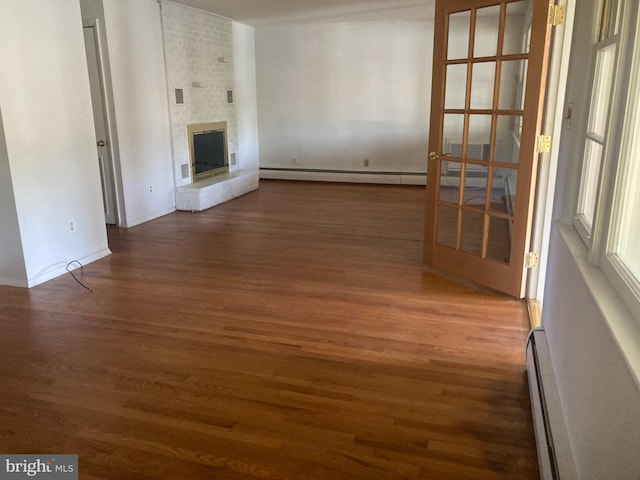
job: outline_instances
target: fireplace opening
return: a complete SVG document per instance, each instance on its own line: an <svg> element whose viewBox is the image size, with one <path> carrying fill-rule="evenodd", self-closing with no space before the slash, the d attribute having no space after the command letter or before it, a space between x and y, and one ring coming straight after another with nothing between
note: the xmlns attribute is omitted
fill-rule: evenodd
<svg viewBox="0 0 640 480"><path fill-rule="evenodd" d="M193 182L219 174L228 173L229 169L228 159L227 134L227 122L215 122L209 123L187 125L188 133L190 156L190 162L192 178Z"/></svg>

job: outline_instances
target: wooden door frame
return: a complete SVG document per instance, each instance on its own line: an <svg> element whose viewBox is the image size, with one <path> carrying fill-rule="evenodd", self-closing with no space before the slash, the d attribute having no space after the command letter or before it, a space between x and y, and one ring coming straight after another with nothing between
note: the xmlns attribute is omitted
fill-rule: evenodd
<svg viewBox="0 0 640 480"><path fill-rule="evenodd" d="M548 78L547 83L547 97L544 114L543 129L544 133L552 135L551 152L542 155L538 170L538 184L534 212L534 222L531 243L531 249L540 254L540 262L538 268L530 269L527 278L527 287L526 298L542 303L546 281L546 270L553 217L553 207L555 199L555 190L559 156L560 140L565 123L565 114L564 107L566 95L566 86L568 75L576 2L568 0L558 0L558 5L565 7L565 20L564 24L556 26L553 32L553 47L550 53Z"/></svg>

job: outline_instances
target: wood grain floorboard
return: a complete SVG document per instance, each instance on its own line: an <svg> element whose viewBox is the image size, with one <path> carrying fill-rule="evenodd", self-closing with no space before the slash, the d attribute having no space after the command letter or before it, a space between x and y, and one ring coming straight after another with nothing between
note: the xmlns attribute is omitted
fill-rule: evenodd
<svg viewBox="0 0 640 480"><path fill-rule="evenodd" d="M31 289L0 287L0 453L78 453L81 479L279 479L284 480L535 479L538 471L524 363L528 323L525 303L435 276L423 268L421 261L425 191L422 187L262 181L259 190L202 213L178 212L130 229L108 228L111 256L86 266L82 280L94 290L86 291L66 275Z"/></svg>

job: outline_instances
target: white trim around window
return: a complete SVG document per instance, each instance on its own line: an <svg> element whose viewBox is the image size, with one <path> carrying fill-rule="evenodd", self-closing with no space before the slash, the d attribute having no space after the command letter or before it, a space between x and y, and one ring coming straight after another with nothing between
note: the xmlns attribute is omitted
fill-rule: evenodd
<svg viewBox="0 0 640 480"><path fill-rule="evenodd" d="M579 196L576 200L574 227L585 245L589 262L594 266L599 267L637 321L640 323L640 40L640 14L636 0L620 0L617 4L620 8L620 29L607 39L594 43L596 65L592 70L594 78L592 89L588 127L584 135L585 145L579 191ZM610 84L608 79L611 59L606 60L599 54L616 44L618 58L616 67L611 70ZM607 106L606 128L602 118L603 104ZM592 144L599 144L602 148L590 155ZM603 100L602 92L607 90L611 100ZM590 225L584 218L591 214L594 222Z"/></svg>

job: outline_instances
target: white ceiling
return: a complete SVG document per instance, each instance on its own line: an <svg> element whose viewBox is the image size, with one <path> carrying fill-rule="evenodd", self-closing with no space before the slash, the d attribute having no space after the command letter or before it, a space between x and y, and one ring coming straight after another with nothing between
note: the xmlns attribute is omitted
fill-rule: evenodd
<svg viewBox="0 0 640 480"><path fill-rule="evenodd" d="M375 21L379 20L394 21L417 21L433 18L434 0L174 0L180 3L230 18L239 22L255 26L272 24L293 23L310 23L352 21Z"/></svg>

